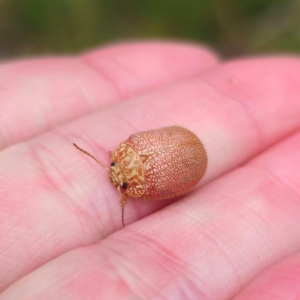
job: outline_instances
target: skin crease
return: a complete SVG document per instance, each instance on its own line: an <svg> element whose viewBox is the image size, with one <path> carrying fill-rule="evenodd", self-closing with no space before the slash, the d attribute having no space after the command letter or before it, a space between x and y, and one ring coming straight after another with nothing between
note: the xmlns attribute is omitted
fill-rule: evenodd
<svg viewBox="0 0 300 300"><path fill-rule="evenodd" d="M2 64L0 68L0 143L2 150L0 154L0 299L207 299L257 299L257 291L263 291L268 299L300 299L299 289L295 282L299 281L298 254L300 247L300 177L299 173L300 157L300 58L287 56L240 59L222 63L208 50L200 46L171 43L129 43L110 47L72 58L56 58ZM109 165L109 152L135 132L164 127L171 125L180 125L194 132L204 144L209 161L207 171L203 179L192 191L173 200L148 202L130 198L126 208L126 227L122 229L118 193L109 181L108 173L73 147L73 141L92 153L105 165Z"/></svg>
<svg viewBox="0 0 300 300"><path fill-rule="evenodd" d="M263 300L284 299L299 299L300 291L299 279L300 277L300 257L299 253L282 260L275 264L265 271L257 278L252 281L234 300L247 299Z"/></svg>

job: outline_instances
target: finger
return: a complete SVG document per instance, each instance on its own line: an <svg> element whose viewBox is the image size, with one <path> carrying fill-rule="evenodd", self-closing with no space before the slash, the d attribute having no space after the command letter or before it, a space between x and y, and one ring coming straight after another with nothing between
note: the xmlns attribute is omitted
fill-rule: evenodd
<svg viewBox="0 0 300 300"><path fill-rule="evenodd" d="M297 174L298 185L285 183L295 175L294 171L300 163L300 131L292 137L264 153L252 161L209 184L202 189L156 213L112 235L92 246L77 249L63 255L25 277L5 291L1 299L17 299L20 294L27 299L39 299L44 295L51 295L47 299L125 299L150 299L154 298L175 299L230 299L250 281L277 261L300 250L300 205L299 201L300 185L300 175ZM270 166L276 164L277 170L273 172Z"/></svg>
<svg viewBox="0 0 300 300"><path fill-rule="evenodd" d="M1 87L0 92L0 150L15 143L26 140L48 130L54 128L58 125L92 112L102 107L121 101L155 87L200 73L216 65L217 60L213 53L204 48L180 43L156 43L141 43L121 44L101 49L75 58L67 57L38 59L2 64L0 68Z"/></svg>
<svg viewBox="0 0 300 300"><path fill-rule="evenodd" d="M137 92L145 92L151 88L164 85L174 81L181 80L201 73L215 67L219 64L217 55L203 45L169 42L133 42L104 48L99 51L95 51L84 54L81 58L82 60L100 73L105 72L106 77L113 82L119 93L124 97L132 97Z"/></svg>
<svg viewBox="0 0 300 300"><path fill-rule="evenodd" d="M60 128L35 140L9 149L0 156L2 162L0 166L1 202L0 217L2 221L0 247L6 253L10 253L10 259L0 260L0 274L11 274L1 279L3 287L54 257L77 247L90 244L121 228L119 198L117 191L111 186L107 172L76 150L71 143L75 142L96 156L99 160L108 165L108 151L113 149L133 132L156 128L176 123L193 130L202 140L208 153L209 165L204 183L210 181L243 163L251 157L285 136L300 126L299 113L300 109L298 88L291 89L292 82L298 87L299 61L292 59L277 59L273 58L232 62L215 71L216 77L210 74L160 90L109 108ZM165 205L169 201L149 202L131 201L126 208L126 225L145 216ZM221 82L230 85L227 92L230 98L213 90L213 77L219 89ZM230 83L223 74L230 74L239 84ZM289 106L281 100L289 98ZM244 74L243 70L252 70ZM27 243L22 240L23 235Z"/></svg>
<svg viewBox="0 0 300 300"><path fill-rule="evenodd" d="M274 299L278 300L295 299L299 299L300 295L300 287L299 283L300 277L300 255L298 254L287 258L279 262L265 271L256 278L240 293L233 299L238 300L246 299L265 300L270 300Z"/></svg>

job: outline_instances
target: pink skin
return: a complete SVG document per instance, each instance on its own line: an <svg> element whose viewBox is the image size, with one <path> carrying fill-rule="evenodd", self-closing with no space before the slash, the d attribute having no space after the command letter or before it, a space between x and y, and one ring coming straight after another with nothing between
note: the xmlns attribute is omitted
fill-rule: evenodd
<svg viewBox="0 0 300 300"><path fill-rule="evenodd" d="M295 255L300 249L300 60L295 57L248 58L222 63L209 50L196 46L172 43L133 43L113 46L75 58L57 58L7 63L0 67L0 146L3 150L0 154L0 299L188 299L258 299L258 291L263 291L268 299L296 299L300 297L299 284L294 284L300 277L299 256ZM137 199L129 199L125 213L127 227L122 228L118 193L109 180L107 171L73 147L73 141L94 155L105 164L109 164L108 153L133 132L163 127L168 125L180 125L193 131L202 139L208 154L208 170L202 182L192 191L174 200L147 202Z"/></svg>
<svg viewBox="0 0 300 300"><path fill-rule="evenodd" d="M245 299L258 300L298 300L300 293L300 286L299 282L300 274L300 257L299 253L282 260L266 270L251 282L234 300L241 300Z"/></svg>

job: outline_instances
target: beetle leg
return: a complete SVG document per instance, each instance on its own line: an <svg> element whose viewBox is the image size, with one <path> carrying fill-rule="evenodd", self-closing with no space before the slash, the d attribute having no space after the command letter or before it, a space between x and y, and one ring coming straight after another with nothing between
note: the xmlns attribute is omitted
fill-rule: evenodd
<svg viewBox="0 0 300 300"><path fill-rule="evenodd" d="M126 194L122 194L121 189L120 191L120 186L117 187L119 188L117 188L120 195L120 202L122 210L122 223L123 227L125 227L124 216L125 206L127 203L127 196Z"/></svg>

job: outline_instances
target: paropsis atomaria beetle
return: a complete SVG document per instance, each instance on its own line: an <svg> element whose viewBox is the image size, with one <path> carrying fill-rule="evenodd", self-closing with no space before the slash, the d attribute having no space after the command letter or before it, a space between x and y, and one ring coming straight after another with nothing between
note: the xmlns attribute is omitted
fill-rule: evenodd
<svg viewBox="0 0 300 300"><path fill-rule="evenodd" d="M75 147L92 158L110 172L110 177L112 184L116 186L120 195L120 201L122 208L122 223L125 227L124 216L124 210L128 197L141 197L145 200L153 201L166 199L174 197L184 193L189 190L197 184L203 176L207 167L207 155L203 145L197 136L190 131L182 127L176 126L171 126L154 130L136 133L130 136L127 140L123 142L110 154L111 161L110 168L106 167L101 163L92 155L74 144Z"/></svg>

